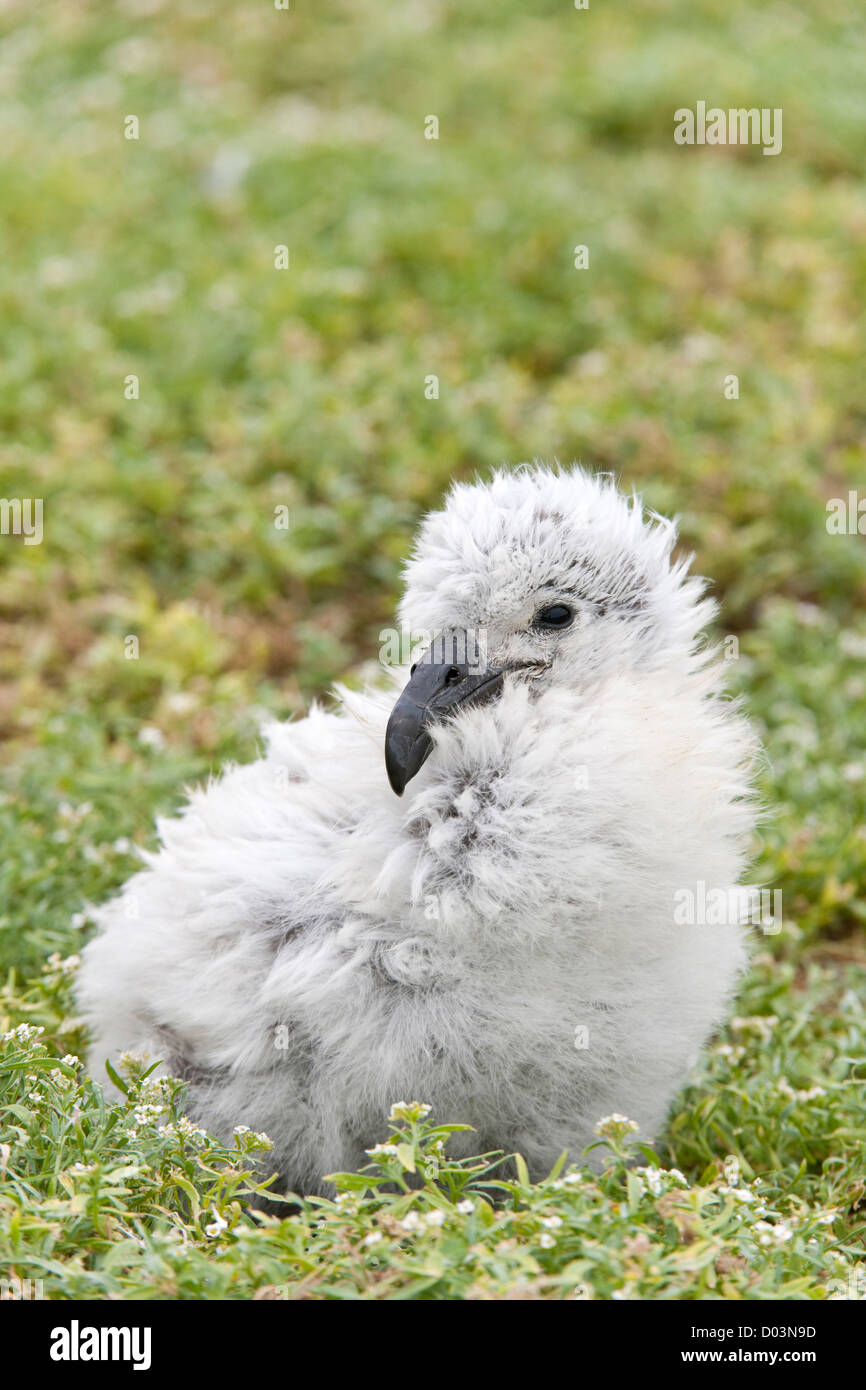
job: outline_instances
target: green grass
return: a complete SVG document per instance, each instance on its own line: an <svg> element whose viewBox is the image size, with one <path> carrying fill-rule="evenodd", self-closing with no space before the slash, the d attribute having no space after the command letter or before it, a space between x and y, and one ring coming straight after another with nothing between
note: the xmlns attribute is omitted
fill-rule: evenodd
<svg viewBox="0 0 866 1390"><path fill-rule="evenodd" d="M0 17L0 169L5 195L0 396L2 495L44 498L44 543L0 535L0 727L7 755L0 809L0 1029L43 1024L42 1040L9 1039L0 1054L0 1271L43 1280L46 1296L467 1298L654 1297L820 1298L855 1287L863 1272L866 942L866 547L862 536L827 534L825 502L863 484L862 305L866 296L866 200L861 171L866 95L858 65L866 28L857 4L639 3L579 12L558 3L372 5L191 4L7 6ZM764 941L736 1009L739 1022L712 1045L656 1149L684 1178L629 1176L618 1137L604 1177L513 1186L492 1209L476 1184L492 1176L440 1165L416 1194L346 1183L344 1200L258 1221L240 1201L268 1164L248 1135L231 1151L206 1138L159 1135L169 1111L138 1124L56 1057L83 1051L66 974L48 957L74 957L88 930L87 912L132 872L131 847L153 844L152 820L225 759L254 757L262 713L289 714L375 654L398 592L399 566L418 517L454 478L539 456L609 470L681 521L683 544L717 586L720 634L738 638L732 674L766 742L763 823L753 879L783 889L784 928ZM715 105L783 107L784 152L674 146L673 110L702 98ZM403 1161L431 1170L429 1126L462 1118L440 1115L402 1125ZM590 270L573 269L575 244L590 246ZM125 115L139 115L140 140L123 140ZM290 246L290 270L273 269L275 245ZM422 138L426 115L439 116L440 140ZM438 1209L444 1224L398 1224ZM276 506L290 508L290 529L274 528ZM728 374L739 376L739 400L723 395ZM128 375L139 376L139 400L123 396ZM424 398L428 375L439 376L439 399ZM125 637L138 637L139 659L125 659Z"/></svg>

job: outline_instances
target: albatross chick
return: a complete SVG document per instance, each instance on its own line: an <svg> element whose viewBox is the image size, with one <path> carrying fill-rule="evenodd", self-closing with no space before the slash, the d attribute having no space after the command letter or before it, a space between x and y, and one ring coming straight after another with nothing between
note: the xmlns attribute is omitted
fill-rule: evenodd
<svg viewBox="0 0 866 1390"><path fill-rule="evenodd" d="M270 1135L283 1188L304 1193L327 1191L322 1175L363 1165L393 1102L414 1097L431 1103L438 1119L469 1123L475 1132L453 1138L452 1152L519 1151L537 1180L565 1149L577 1161L600 1116L624 1112L651 1141L707 1036L722 1019L747 954L741 923L684 924L675 902L698 885L731 890L740 880L755 815L750 786L755 740L723 688L723 664L700 636L715 609L684 560L673 559L674 527L587 472L526 468L452 490L443 509L423 521L398 615L404 630L432 634L429 647L389 692L338 690L339 707L267 727L265 756L194 792L178 817L159 821L161 848L98 915L101 931L84 951L79 998L93 1029L92 1070L124 1050L149 1054L188 1082L188 1114L225 1139L240 1122Z"/></svg>

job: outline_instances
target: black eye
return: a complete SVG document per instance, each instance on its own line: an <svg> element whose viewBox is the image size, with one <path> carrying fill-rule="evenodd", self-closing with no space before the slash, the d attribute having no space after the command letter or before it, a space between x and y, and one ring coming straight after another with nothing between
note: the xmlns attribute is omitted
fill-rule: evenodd
<svg viewBox="0 0 866 1390"><path fill-rule="evenodd" d="M570 625L574 617L574 610L564 604L555 604L537 612L533 623L537 627L556 629L561 629Z"/></svg>

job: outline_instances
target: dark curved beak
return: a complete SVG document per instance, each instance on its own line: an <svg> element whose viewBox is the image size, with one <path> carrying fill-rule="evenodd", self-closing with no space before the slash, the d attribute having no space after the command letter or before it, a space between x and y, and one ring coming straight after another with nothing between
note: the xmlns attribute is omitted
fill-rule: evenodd
<svg viewBox="0 0 866 1390"><path fill-rule="evenodd" d="M388 778L393 791L399 796L424 763L433 745L428 726L444 719L461 707L485 703L497 697L501 691L504 669L485 665L477 648L465 633L453 633L437 639L413 667L411 677L395 705L388 722L385 738L385 761Z"/></svg>

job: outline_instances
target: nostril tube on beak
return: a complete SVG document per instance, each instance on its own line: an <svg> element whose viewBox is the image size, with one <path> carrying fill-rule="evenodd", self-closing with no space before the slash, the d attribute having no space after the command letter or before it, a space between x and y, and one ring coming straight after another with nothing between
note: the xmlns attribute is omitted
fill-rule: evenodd
<svg viewBox="0 0 866 1390"><path fill-rule="evenodd" d="M401 795L407 784L417 773L432 749L433 741L429 731L430 726L458 712L462 707L486 702L497 697L502 687L503 669L484 664L476 642L466 632L453 632L438 638L411 669L409 681L394 707L387 726L385 740L385 763L390 785L397 795Z"/></svg>

